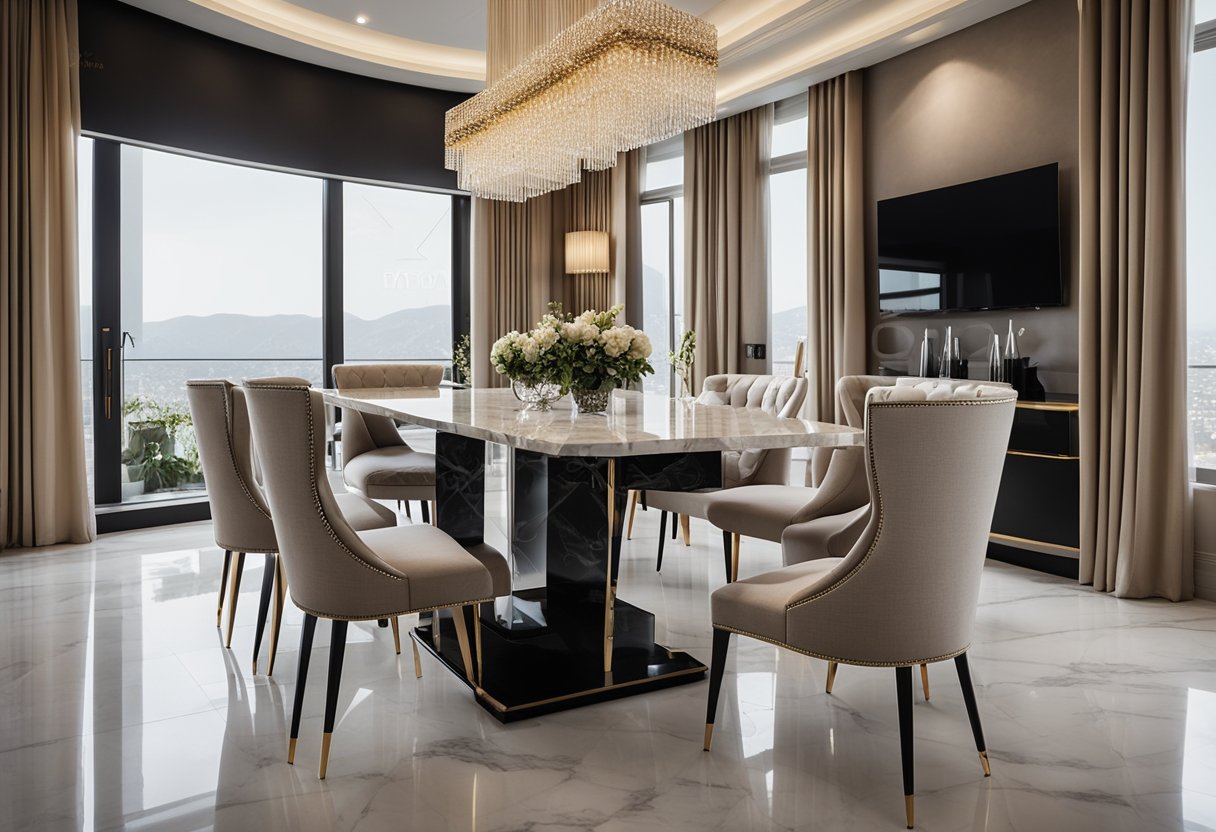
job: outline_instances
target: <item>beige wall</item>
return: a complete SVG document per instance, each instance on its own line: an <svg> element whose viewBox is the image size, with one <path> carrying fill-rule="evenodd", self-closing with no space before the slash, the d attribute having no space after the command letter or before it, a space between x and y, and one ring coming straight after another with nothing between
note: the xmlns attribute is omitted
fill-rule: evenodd
<svg viewBox="0 0 1216 832"><path fill-rule="evenodd" d="M889 319L914 330L917 346L923 328L952 324L956 330L983 321L1004 336L1009 316L1028 331L1021 340L1022 353L1041 363L1040 373L1049 392L1077 392L1077 320L1074 281L1077 260L1078 62L1077 0L1035 0L1025 5L867 69L865 107L868 314L871 334L877 324L876 201L1054 162L1060 163L1062 224L1066 261L1064 269L1069 286L1068 305L1063 308ZM872 372L878 369L872 343L869 354Z"/></svg>

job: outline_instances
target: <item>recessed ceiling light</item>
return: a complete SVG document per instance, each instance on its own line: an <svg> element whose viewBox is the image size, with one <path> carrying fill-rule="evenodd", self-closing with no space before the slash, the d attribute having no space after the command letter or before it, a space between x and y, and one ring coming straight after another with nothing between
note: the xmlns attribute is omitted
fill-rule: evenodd
<svg viewBox="0 0 1216 832"><path fill-rule="evenodd" d="M368 18L364 15L361 14L356 16L355 21L357 24L364 25L368 23Z"/></svg>

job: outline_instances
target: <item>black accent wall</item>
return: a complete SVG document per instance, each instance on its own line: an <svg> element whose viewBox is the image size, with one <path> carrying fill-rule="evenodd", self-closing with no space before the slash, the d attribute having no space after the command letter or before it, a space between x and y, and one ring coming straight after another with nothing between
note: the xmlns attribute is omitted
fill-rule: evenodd
<svg viewBox="0 0 1216 832"><path fill-rule="evenodd" d="M455 190L455 174L443 168L443 126L445 113L467 95L380 80L320 67L228 41L113 0L79 0L82 127L92 133L239 160L345 178L365 179Z"/></svg>

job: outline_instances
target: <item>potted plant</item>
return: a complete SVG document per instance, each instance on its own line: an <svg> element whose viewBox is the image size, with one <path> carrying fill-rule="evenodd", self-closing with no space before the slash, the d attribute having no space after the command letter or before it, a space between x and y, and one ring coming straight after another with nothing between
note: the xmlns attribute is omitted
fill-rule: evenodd
<svg viewBox="0 0 1216 832"><path fill-rule="evenodd" d="M470 355L471 349L471 342L469 334L465 334L453 345L452 370L452 382L469 386L471 383Z"/></svg>
<svg viewBox="0 0 1216 832"><path fill-rule="evenodd" d="M125 402L123 411L126 422L127 440L122 456L131 485L142 482L142 491L147 493L166 488L176 488L185 483L199 481L200 473L196 448L188 435L192 426L192 421L189 411L179 404L162 402L136 395ZM184 455L178 455L178 444L183 446Z"/></svg>

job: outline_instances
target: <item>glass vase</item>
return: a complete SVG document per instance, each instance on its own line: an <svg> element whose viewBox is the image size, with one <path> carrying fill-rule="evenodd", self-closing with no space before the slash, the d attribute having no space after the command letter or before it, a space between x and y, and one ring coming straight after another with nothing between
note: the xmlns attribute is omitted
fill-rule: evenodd
<svg viewBox="0 0 1216 832"><path fill-rule="evenodd" d="M594 414L604 414L607 410L611 395L614 386L606 383L596 388L571 388L571 394L579 413Z"/></svg>
<svg viewBox="0 0 1216 832"><path fill-rule="evenodd" d="M562 397L560 386L551 382L531 380L513 379L511 383L511 388L516 398L523 404L526 411L549 411L553 403Z"/></svg>

